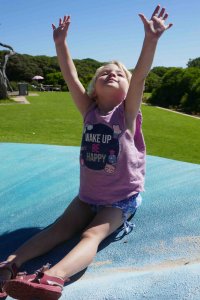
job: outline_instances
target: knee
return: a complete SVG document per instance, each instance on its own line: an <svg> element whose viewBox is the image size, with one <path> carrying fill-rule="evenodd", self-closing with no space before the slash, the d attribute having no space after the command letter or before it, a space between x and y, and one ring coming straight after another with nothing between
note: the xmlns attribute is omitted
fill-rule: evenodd
<svg viewBox="0 0 200 300"><path fill-rule="evenodd" d="M95 233L91 230L86 230L82 233L81 238L83 239L84 238L91 239L95 238Z"/></svg>
<svg viewBox="0 0 200 300"><path fill-rule="evenodd" d="M95 240L99 242L101 241L100 235L94 230L93 229L90 229L86 230L82 233L81 238L82 239L86 239Z"/></svg>

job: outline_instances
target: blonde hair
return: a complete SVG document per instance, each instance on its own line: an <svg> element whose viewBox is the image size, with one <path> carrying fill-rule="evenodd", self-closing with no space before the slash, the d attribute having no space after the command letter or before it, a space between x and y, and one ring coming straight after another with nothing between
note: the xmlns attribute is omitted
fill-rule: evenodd
<svg viewBox="0 0 200 300"><path fill-rule="evenodd" d="M105 64L97 69L95 74L88 86L87 93L88 94L90 98L94 98L95 88L95 86L96 80L98 76L102 70L104 68L108 65L113 64L115 65L125 73L126 78L129 84L131 79L132 74L131 73L121 62L117 61L112 61L110 62Z"/></svg>

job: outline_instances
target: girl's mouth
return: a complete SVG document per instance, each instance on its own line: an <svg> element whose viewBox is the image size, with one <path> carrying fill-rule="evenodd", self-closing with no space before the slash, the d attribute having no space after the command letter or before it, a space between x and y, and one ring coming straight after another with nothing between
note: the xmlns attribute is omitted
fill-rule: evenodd
<svg viewBox="0 0 200 300"><path fill-rule="evenodd" d="M107 79L106 82L119 82L117 80L113 79Z"/></svg>

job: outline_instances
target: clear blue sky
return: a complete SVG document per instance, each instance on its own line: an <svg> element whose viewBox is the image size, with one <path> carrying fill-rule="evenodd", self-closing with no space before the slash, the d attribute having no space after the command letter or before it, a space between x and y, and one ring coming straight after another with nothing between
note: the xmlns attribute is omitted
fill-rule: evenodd
<svg viewBox="0 0 200 300"><path fill-rule="evenodd" d="M186 67L189 58L195 58L200 56L200 24L199 20L200 4L200 0L164 0L159 2L152 0L95 0L61 0L57 1L53 0L16 0L12 1L4 0L0 0L0 42L10 44L16 52L23 54L55 56L56 54L52 36L51 22L57 24L59 17L65 14L71 15L72 21L70 27L68 41L71 52L72 58L92 58L102 62L114 59L120 60L129 68L133 68L137 61L141 48L144 35L143 25L137 13L143 13L149 18L158 3L167 8L170 17L168 22L172 22L175 25L161 37L154 62L153 66L169 66Z"/></svg>

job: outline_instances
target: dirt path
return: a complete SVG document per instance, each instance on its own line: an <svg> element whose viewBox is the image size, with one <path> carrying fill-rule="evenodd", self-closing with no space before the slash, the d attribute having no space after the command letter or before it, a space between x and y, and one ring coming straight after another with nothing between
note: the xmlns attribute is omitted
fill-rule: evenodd
<svg viewBox="0 0 200 300"><path fill-rule="evenodd" d="M170 109L165 108L157 106L155 106L156 108L168 111L174 113L180 114L185 116L195 118L200 120L200 116L196 116L183 113ZM144 103L142 103L142 105L151 106L151 105ZM152 107L154 107L153 105Z"/></svg>
<svg viewBox="0 0 200 300"><path fill-rule="evenodd" d="M171 111L170 112L179 114L190 117L195 118L200 120L200 117L187 114L179 112L169 109L157 106L156 107L163 110Z"/></svg>
<svg viewBox="0 0 200 300"><path fill-rule="evenodd" d="M25 96L14 96L16 97L12 97L10 98L19 104L30 104L30 103L26 98ZM29 96L40 96L36 93L29 93Z"/></svg>

